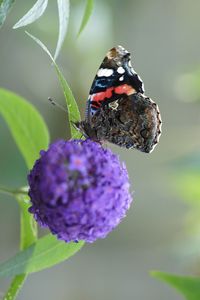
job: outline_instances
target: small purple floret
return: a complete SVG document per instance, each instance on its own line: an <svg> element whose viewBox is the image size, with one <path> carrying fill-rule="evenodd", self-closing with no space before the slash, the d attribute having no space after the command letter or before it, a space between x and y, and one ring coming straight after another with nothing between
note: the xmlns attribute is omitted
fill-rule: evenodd
<svg viewBox="0 0 200 300"><path fill-rule="evenodd" d="M41 226L48 227L52 233L57 235L58 238L67 242L83 240L87 242L93 242L99 238L104 238L111 230L117 226L126 213L130 205L132 199L129 190L128 174L125 165L121 164L117 156L97 143L90 140L74 140L68 141L60 140L50 145L48 151L41 151L41 156L36 162L28 177L28 181L30 186L29 194L32 205L29 210Z"/></svg>

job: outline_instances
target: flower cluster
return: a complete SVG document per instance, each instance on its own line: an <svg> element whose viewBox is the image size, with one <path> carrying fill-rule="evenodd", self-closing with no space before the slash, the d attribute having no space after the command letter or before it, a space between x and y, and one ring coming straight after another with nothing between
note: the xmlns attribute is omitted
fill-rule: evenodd
<svg viewBox="0 0 200 300"><path fill-rule="evenodd" d="M48 227L52 233L57 235L58 238L67 242L83 240L88 242L92 242L99 238L104 238L112 229L116 227L124 216L130 205L132 199L129 190L128 174L125 165L120 163L118 157L109 150L104 148L99 144L90 140L72 140L68 141L60 140L50 145L48 151L41 151L41 156L36 162L28 177L30 187L29 194L32 205L29 211L34 214L35 219L43 226Z"/></svg>

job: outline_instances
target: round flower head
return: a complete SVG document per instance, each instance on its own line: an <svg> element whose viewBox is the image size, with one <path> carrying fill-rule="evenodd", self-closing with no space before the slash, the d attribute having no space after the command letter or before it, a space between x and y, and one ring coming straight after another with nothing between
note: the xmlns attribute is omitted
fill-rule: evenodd
<svg viewBox="0 0 200 300"><path fill-rule="evenodd" d="M60 140L50 145L48 151L41 151L41 156L36 162L28 177L30 187L29 194L32 205L29 210L34 216L40 225L48 227L52 233L57 235L58 238L67 242L81 240L92 242L99 238L103 238L115 227L119 224L120 220L124 217L131 202L127 170L124 164L120 164L118 157L109 150L103 148L97 143L90 140L74 140L68 141Z"/></svg>

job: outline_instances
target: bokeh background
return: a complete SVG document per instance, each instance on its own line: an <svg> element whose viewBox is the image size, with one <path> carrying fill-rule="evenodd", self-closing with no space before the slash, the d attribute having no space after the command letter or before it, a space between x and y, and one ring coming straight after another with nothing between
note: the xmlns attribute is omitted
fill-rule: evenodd
<svg viewBox="0 0 200 300"><path fill-rule="evenodd" d="M71 6L69 32L58 61L78 101L83 118L85 104L92 80L107 50L120 43L132 53L132 64L144 81L146 94L157 102L161 111L163 122L163 132L159 144L150 155L109 145L127 165L130 175L131 185L134 192L134 202L126 218L117 229L105 239L84 247L80 252L68 261L52 268L30 276L18 298L22 300L47 299L96 300L105 299L178 300L183 298L166 285L150 277L149 270L158 270L184 274L199 274L200 264L198 253L200 246L199 232L200 168L200 96L200 41L199 37L200 23L199 17L200 5L199 0L173 0L169 1L159 0L109 0L96 1L94 13L87 27L78 40L76 35L81 19L85 2L73 0ZM50 105L46 99L50 96L65 106L64 98L55 71L45 53L22 30L13 30L12 26L28 11L35 1L17 0L0 33L0 86L11 90L26 98L35 105L43 116L49 127L52 141L59 138L67 138L69 134L66 113ZM0 186L16 187L25 185L27 171L24 163L4 121L0 117ZM0 195L0 261L6 260L18 251L19 237L19 212L16 202L12 198ZM36 23L28 27L28 31L40 38L53 53L56 44L58 32L58 23L56 1L50 1L49 5L43 17ZM0 295L4 293L9 284L9 280L1 279Z"/></svg>

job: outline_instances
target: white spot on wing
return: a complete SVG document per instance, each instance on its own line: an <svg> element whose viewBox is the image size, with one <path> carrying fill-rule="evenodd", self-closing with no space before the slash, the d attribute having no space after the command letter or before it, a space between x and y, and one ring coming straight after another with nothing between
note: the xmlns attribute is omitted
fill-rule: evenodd
<svg viewBox="0 0 200 300"><path fill-rule="evenodd" d="M125 80L124 79L124 76L122 76L118 79L121 81Z"/></svg>
<svg viewBox="0 0 200 300"><path fill-rule="evenodd" d="M98 70L97 75L99 77L104 77L102 76L108 77L112 75L114 71L113 70L113 69L102 68Z"/></svg>
<svg viewBox="0 0 200 300"><path fill-rule="evenodd" d="M124 74L125 72L124 68L122 67L118 67L117 72L120 74Z"/></svg>

